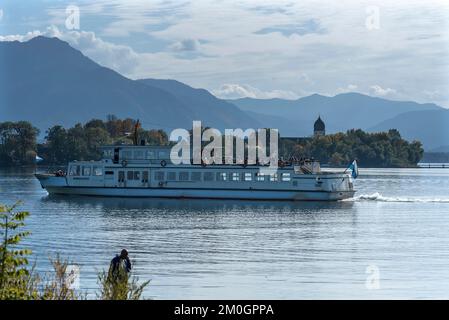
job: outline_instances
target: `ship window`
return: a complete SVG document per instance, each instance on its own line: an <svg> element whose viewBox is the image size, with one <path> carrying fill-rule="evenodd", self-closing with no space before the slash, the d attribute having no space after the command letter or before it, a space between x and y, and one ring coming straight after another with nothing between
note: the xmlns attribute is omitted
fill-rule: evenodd
<svg viewBox="0 0 449 320"><path fill-rule="evenodd" d="M163 181L165 177L165 172L161 171L156 171L155 174L155 180L158 181Z"/></svg>
<svg viewBox="0 0 449 320"><path fill-rule="evenodd" d="M236 172L232 173L232 180L234 181L238 181L240 180L240 176L239 173L234 173Z"/></svg>
<svg viewBox="0 0 449 320"><path fill-rule="evenodd" d="M265 181L265 175L263 173L257 172L256 175L256 180L259 181Z"/></svg>
<svg viewBox="0 0 449 320"><path fill-rule="evenodd" d="M72 165L70 168L70 170L69 175L72 176L79 176L80 174L80 166L78 165Z"/></svg>
<svg viewBox="0 0 449 320"><path fill-rule="evenodd" d="M125 178L125 176L124 171L119 171L118 174L118 182L124 182Z"/></svg>
<svg viewBox="0 0 449 320"><path fill-rule="evenodd" d="M189 179L189 172L179 172L179 181L188 181Z"/></svg>
<svg viewBox="0 0 449 320"><path fill-rule="evenodd" d="M144 154L143 150L135 150L134 153L134 159L140 160L144 159Z"/></svg>
<svg viewBox="0 0 449 320"><path fill-rule="evenodd" d="M245 173L244 176L244 180L247 181L252 181L252 173Z"/></svg>
<svg viewBox="0 0 449 320"><path fill-rule="evenodd" d="M278 181L278 174L276 173L272 174L270 176L270 181Z"/></svg>
<svg viewBox="0 0 449 320"><path fill-rule="evenodd" d="M102 167L94 166L93 169L93 175L96 176L102 176L103 174L103 169Z"/></svg>
<svg viewBox="0 0 449 320"><path fill-rule="evenodd" d="M82 175L85 176L90 176L91 174L91 167L89 166L83 166L83 168Z"/></svg>
<svg viewBox="0 0 449 320"><path fill-rule="evenodd" d="M287 181L291 181L290 173L282 173L282 181L289 182Z"/></svg>
<svg viewBox="0 0 449 320"><path fill-rule="evenodd" d="M140 171L134 171L134 180L140 180Z"/></svg>
<svg viewBox="0 0 449 320"><path fill-rule="evenodd" d="M148 182L149 177L148 172L149 171L143 171L142 183L143 182Z"/></svg>
<svg viewBox="0 0 449 320"><path fill-rule="evenodd" d="M227 181L227 173L221 172L223 173L217 173L217 180L220 181Z"/></svg>
<svg viewBox="0 0 449 320"><path fill-rule="evenodd" d="M191 177L192 181L201 181L201 172L192 172Z"/></svg>
<svg viewBox="0 0 449 320"><path fill-rule="evenodd" d="M121 154L122 159L126 159L127 160L132 159L132 152L129 150L124 151L126 150L122 151L122 156Z"/></svg>
<svg viewBox="0 0 449 320"><path fill-rule="evenodd" d="M150 150L147 150L146 153L146 159L148 160L155 159L155 152Z"/></svg>
<svg viewBox="0 0 449 320"><path fill-rule="evenodd" d="M108 150L103 150L103 158L106 159L112 159L113 157L113 150L111 149L106 149Z"/></svg>
<svg viewBox="0 0 449 320"><path fill-rule="evenodd" d="M203 176L204 181L213 181L214 179L214 174L211 172L205 172Z"/></svg>
<svg viewBox="0 0 449 320"><path fill-rule="evenodd" d="M114 171L105 171L105 175L114 175Z"/></svg>
<svg viewBox="0 0 449 320"><path fill-rule="evenodd" d="M133 178L134 174L133 171L127 171L127 180L133 180Z"/></svg>
<svg viewBox="0 0 449 320"><path fill-rule="evenodd" d="M176 172L168 172L167 175L167 180L170 181L176 181Z"/></svg>
<svg viewBox="0 0 449 320"><path fill-rule="evenodd" d="M159 151L158 155L159 159L167 159L169 158L168 155L167 151Z"/></svg>

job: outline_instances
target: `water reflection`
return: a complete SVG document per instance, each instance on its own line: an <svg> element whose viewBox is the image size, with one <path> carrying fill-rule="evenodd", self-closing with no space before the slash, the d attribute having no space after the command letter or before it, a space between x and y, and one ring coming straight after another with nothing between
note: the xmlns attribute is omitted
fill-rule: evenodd
<svg viewBox="0 0 449 320"><path fill-rule="evenodd" d="M351 209L355 203L342 201L338 202L310 201L306 202L290 201L259 201L237 200L190 199L175 199L153 198L131 198L109 197L53 195L42 196L41 201L45 203L65 203L82 207L101 207L105 209L117 209L132 210L139 209L147 211L161 210L173 212L182 211L196 212L215 211L219 212L226 211L259 211L257 210L276 212L281 212L310 213L323 210L334 210Z"/></svg>

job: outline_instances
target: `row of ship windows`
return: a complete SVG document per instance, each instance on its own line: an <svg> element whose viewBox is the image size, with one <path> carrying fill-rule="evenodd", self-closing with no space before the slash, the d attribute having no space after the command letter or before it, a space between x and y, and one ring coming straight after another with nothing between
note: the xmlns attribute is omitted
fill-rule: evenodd
<svg viewBox="0 0 449 320"><path fill-rule="evenodd" d="M169 157L169 152L164 150L163 151L143 150L133 150L135 151L127 150L121 150L120 153L120 159L125 160L141 160L164 159L168 159ZM113 150L106 150L104 151L103 152L103 157L106 158L112 158L114 154Z"/></svg>
<svg viewBox="0 0 449 320"><path fill-rule="evenodd" d="M222 172L191 172L185 171L175 172L155 171L154 174L154 179L157 181L235 181L282 181L286 182L291 181L291 177L290 173L284 173L280 174L276 173L265 175L259 172L255 173L248 172L242 173L234 172L230 173ZM69 172L69 176L103 176L103 168L99 166L91 166L71 165ZM129 170L126 173L127 180L141 180L141 171ZM142 179L148 181L148 171L142 171ZM119 171L119 180L124 180L125 175L125 171ZM106 171L106 175L113 175L113 171Z"/></svg>
<svg viewBox="0 0 449 320"><path fill-rule="evenodd" d="M72 165L71 167L70 165L69 175L72 176L92 176L90 175L97 176L102 176L103 174L103 167L101 166L91 166L85 165L87 166L76 165Z"/></svg>
<svg viewBox="0 0 449 320"><path fill-rule="evenodd" d="M185 171L177 172L172 172L156 171L153 178L157 181L226 181L282 181L286 182L291 181L291 177L290 173L283 173L280 175L277 173L266 175L259 173L249 173L251 172L242 173L232 172L234 173L218 172L189 172Z"/></svg>

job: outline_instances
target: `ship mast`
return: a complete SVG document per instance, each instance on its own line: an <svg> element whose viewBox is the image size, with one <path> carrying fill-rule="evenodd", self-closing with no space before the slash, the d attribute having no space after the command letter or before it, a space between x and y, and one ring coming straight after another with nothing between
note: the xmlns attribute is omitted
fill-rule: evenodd
<svg viewBox="0 0 449 320"><path fill-rule="evenodd" d="M140 123L139 119L138 119L134 127L133 142L134 146L137 146L138 144L138 130L140 127Z"/></svg>

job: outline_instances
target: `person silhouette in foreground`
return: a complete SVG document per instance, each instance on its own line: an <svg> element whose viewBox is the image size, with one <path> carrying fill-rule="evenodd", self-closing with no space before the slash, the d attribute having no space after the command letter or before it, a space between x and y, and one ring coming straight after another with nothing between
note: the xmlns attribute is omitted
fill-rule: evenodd
<svg viewBox="0 0 449 320"><path fill-rule="evenodd" d="M122 249L120 255L116 255L111 261L109 271L109 276L110 280L115 280L115 281L123 279L127 279L128 275L132 268L132 266L128 255L128 251L126 249Z"/></svg>

